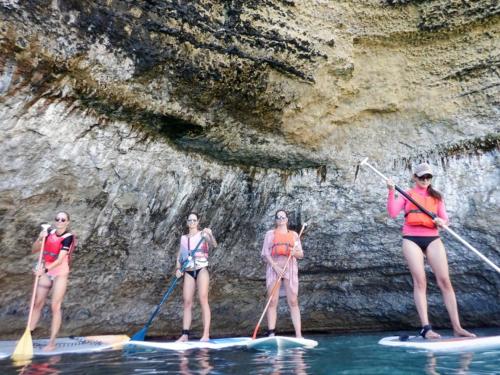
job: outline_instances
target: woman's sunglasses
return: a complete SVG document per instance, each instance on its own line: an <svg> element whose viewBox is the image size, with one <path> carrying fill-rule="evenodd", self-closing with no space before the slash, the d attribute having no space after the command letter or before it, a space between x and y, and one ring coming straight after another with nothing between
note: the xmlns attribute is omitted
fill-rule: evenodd
<svg viewBox="0 0 500 375"><path fill-rule="evenodd" d="M59 222L65 222L68 221L64 218L60 218L56 217L54 220L54 221Z"/></svg>
<svg viewBox="0 0 500 375"><path fill-rule="evenodd" d="M284 220L288 218L285 216L276 216L276 220Z"/></svg>
<svg viewBox="0 0 500 375"><path fill-rule="evenodd" d="M188 219L187 222L189 223L193 223L199 221L196 219Z"/></svg>
<svg viewBox="0 0 500 375"><path fill-rule="evenodd" d="M428 174L418 177L417 175L418 180L422 181L426 180L430 180L434 177L432 175Z"/></svg>

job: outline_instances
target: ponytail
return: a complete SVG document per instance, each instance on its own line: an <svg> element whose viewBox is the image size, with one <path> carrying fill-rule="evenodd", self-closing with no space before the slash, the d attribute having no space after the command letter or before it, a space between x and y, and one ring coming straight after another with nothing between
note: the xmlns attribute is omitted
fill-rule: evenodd
<svg viewBox="0 0 500 375"><path fill-rule="evenodd" d="M430 196L440 201L443 199L442 194L438 191L433 188L432 185L429 185L427 191Z"/></svg>

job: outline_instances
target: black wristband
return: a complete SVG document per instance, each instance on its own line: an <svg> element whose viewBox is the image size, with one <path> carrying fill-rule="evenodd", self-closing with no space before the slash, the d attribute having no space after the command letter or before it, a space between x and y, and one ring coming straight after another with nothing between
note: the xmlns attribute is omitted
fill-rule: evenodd
<svg viewBox="0 0 500 375"><path fill-rule="evenodd" d="M48 268L45 267L44 270L45 274L46 273L48 272Z"/></svg>

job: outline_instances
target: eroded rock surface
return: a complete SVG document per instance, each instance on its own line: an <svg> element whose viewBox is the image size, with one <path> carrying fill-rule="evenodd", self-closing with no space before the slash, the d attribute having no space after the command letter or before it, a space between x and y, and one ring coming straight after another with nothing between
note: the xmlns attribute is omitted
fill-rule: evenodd
<svg viewBox="0 0 500 375"><path fill-rule="evenodd" d="M69 210L80 241L65 305L65 334L117 332L132 333L143 325L168 285L186 213L193 209L203 214L203 224L212 227L221 245L211 255L213 335L249 334L264 305L264 270L259 257L261 242L277 208L288 207L294 224L312 220L304 239L306 257L301 263L300 300L305 330L387 329L419 325L411 295L411 279L400 252L400 223L389 219L385 212L386 187L378 177L362 170L354 184L355 164L366 155L385 173L395 176L402 186L409 186L409 166L425 159L437 166L436 186L443 191L454 228L494 262L500 264L498 204L499 96L499 7L494 1L247 1L149 2L33 1L0 0L0 127L1 131L0 230L0 291L0 333L12 337L23 330L30 290L29 268L34 261L28 250L41 222L49 221L56 210ZM446 234L450 268L465 326L500 325L500 276ZM181 296L178 288L149 332L156 335L176 335L181 325ZM432 276L429 293L431 319L436 326L450 324ZM291 329L285 303L281 303L279 329Z"/></svg>

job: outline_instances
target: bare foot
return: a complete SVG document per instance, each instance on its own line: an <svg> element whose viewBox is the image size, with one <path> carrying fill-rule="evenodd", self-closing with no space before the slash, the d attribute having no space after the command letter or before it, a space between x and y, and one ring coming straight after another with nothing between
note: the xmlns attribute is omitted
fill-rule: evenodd
<svg viewBox="0 0 500 375"><path fill-rule="evenodd" d="M45 353L46 352L52 351L56 349L56 345L55 341L49 341L49 343L42 349Z"/></svg>
<svg viewBox="0 0 500 375"><path fill-rule="evenodd" d="M440 339L441 337L441 335L437 333L432 330L430 330L426 333L425 338L426 339Z"/></svg>
<svg viewBox="0 0 500 375"><path fill-rule="evenodd" d="M301 335L296 335L296 338L299 339L303 339L303 336Z"/></svg>
<svg viewBox="0 0 500 375"><path fill-rule="evenodd" d="M177 340L175 341L178 342L187 342L189 338L188 335L184 334Z"/></svg>
<svg viewBox="0 0 500 375"><path fill-rule="evenodd" d="M204 337L200 338L200 342L208 342L210 340L209 336L202 336Z"/></svg>
<svg viewBox="0 0 500 375"><path fill-rule="evenodd" d="M455 329L454 330L454 336L461 337L476 337L476 335L460 327L461 328Z"/></svg>

